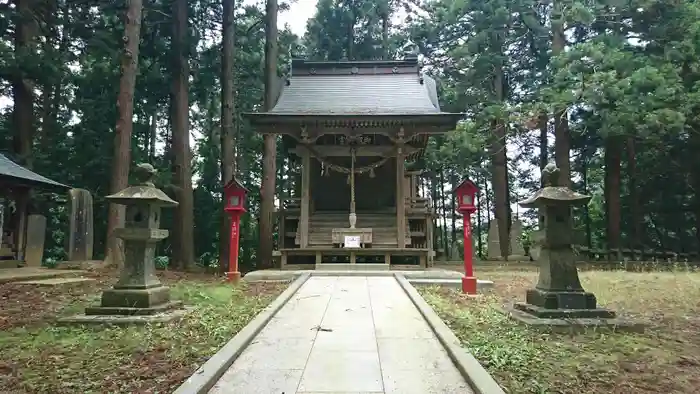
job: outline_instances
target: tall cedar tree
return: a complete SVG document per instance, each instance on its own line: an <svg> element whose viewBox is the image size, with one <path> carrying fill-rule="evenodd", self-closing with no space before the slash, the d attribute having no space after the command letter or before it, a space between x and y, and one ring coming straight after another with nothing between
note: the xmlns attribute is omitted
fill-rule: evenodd
<svg viewBox="0 0 700 394"><path fill-rule="evenodd" d="M189 141L189 96L188 79L189 75L188 50L188 9L187 0L176 0L173 4L173 34L172 38L173 74L172 141L175 161L174 178L176 197L179 204L176 208L173 245L173 261L176 267L186 271L194 261L194 244L193 233L194 229L191 155Z"/></svg>
<svg viewBox="0 0 700 394"><path fill-rule="evenodd" d="M221 134L220 138L221 150L221 165L222 185L226 184L233 179L236 171L234 152L235 129L234 120L235 111L234 84L234 78L235 12L234 0L223 0L222 50L221 57L222 68L221 73ZM220 241L219 267L221 273L226 272L228 260L230 231L230 217L226 214L222 222Z"/></svg>
<svg viewBox="0 0 700 394"><path fill-rule="evenodd" d="M140 30L141 30L142 0L130 0L128 7L125 22L125 30L123 39L124 45L121 62L121 73L117 106L118 115L115 130L114 153L112 168L111 192L115 193L128 186L128 180L131 156L131 137L133 129L134 95L138 65ZM123 251L121 243L116 237L112 236L114 230L122 225L124 218L124 207L120 205L110 204L108 221L106 261L112 264L123 265Z"/></svg>
<svg viewBox="0 0 700 394"><path fill-rule="evenodd" d="M259 256L260 260L259 269L273 268L272 254L273 244L273 220L276 166L276 138L274 134L266 134L264 138L263 167L261 194L261 202ZM278 7L277 0L267 0L266 11L265 73L265 86L264 111L270 110L275 100L275 90L277 75L276 69L277 65L278 43L277 19Z"/></svg>

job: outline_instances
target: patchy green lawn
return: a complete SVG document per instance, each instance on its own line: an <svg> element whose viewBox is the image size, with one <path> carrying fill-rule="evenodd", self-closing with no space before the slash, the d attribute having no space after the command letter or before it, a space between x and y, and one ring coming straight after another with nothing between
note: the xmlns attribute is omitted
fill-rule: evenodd
<svg viewBox="0 0 700 394"><path fill-rule="evenodd" d="M195 307L193 312L179 322L143 327L110 328L88 327L56 327L50 323L55 317L76 313L89 304L98 302L100 290L111 285L113 276L102 273L97 283L65 288L42 288L13 284L0 284L0 386L3 392L20 393L170 393L274 299L287 286L270 284L240 285L236 287L203 275L182 275L163 273L163 280L171 286L173 297Z"/></svg>
<svg viewBox="0 0 700 394"><path fill-rule="evenodd" d="M641 319L652 324L644 334L590 332L574 336L564 334L544 333L529 329L510 320L496 309L506 301L524 300L525 290L536 283L537 272L516 272L482 272L480 278L494 280L496 285L493 294L479 299L466 298L456 291L436 287L419 289L427 301L455 332L465 346L493 375L508 393L569 393L573 394L618 393L696 393L700 384L700 273L683 272L635 273L616 271L590 271L581 273L582 283L587 290L595 293L601 305L615 310L622 316Z"/></svg>

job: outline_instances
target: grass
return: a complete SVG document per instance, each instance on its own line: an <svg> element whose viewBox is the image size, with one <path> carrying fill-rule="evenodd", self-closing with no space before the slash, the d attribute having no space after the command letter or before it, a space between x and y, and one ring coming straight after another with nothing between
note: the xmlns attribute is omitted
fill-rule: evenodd
<svg viewBox="0 0 700 394"><path fill-rule="evenodd" d="M6 393L170 393L263 309L277 295L283 290L284 285L240 285L236 287L201 275L193 279L181 276L163 279L171 286L173 297L195 307L193 312L178 322L150 326L118 328L78 327L58 327L51 324L54 317L78 313L87 305L98 302L100 289L110 284L111 279L102 278L95 284L78 287L45 290L29 286L8 284L0 285L0 337L0 385Z"/></svg>
<svg viewBox="0 0 700 394"><path fill-rule="evenodd" d="M645 333L639 334L594 331L573 335L540 332L515 323L499 312L498 308L506 301L523 300L526 289L534 286L537 279L537 272L515 271L483 272L479 279L492 279L496 284L493 294L479 299L466 298L456 291L435 287L419 289L426 300L453 330L465 346L495 378L508 393L588 393L695 393L700 384L700 273L685 272L634 273L618 271L588 271L580 274L585 289L596 294L600 304L616 311L619 315L649 322L650 326Z"/></svg>

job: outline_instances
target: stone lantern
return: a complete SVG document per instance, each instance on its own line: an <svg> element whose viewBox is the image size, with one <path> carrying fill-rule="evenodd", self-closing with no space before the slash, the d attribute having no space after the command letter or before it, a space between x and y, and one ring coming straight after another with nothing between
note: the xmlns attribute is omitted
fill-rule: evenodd
<svg viewBox="0 0 700 394"><path fill-rule="evenodd" d="M541 244L542 249L539 258L539 278L536 287L526 291L526 303L516 303L510 308L511 316L526 323L554 325L619 325L613 311L598 307L595 295L584 290L579 279L572 243L573 234L571 212L571 206L587 204L591 197L576 192L559 184L559 169L551 162L542 171L544 187L525 200L519 203L522 207L539 209L540 220L543 224Z"/></svg>
<svg viewBox="0 0 700 394"><path fill-rule="evenodd" d="M170 301L170 289L162 285L155 273L155 264L154 259L156 243L168 236L168 230L160 229L161 207L176 207L178 203L168 197L165 193L154 186L153 181L156 171L150 164L139 164L133 172L138 183L106 198L115 204L126 205L125 226L115 230L115 236L123 240L125 253L124 265L119 279L112 289L103 291L100 306L86 308L86 315L115 316L152 315L173 309L182 303Z"/></svg>

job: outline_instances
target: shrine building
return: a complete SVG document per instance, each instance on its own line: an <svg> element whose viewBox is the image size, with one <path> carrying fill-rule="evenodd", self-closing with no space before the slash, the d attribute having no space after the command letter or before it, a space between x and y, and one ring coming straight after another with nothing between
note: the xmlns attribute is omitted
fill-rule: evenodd
<svg viewBox="0 0 700 394"><path fill-rule="evenodd" d="M418 60L415 56L396 61L353 61L325 62L293 60L289 74L282 81L278 96L273 108L266 112L245 114L259 134L281 134L285 150L291 153L298 173L290 196L278 196L278 255L283 269L327 268L326 264L365 264L368 269L423 267L430 266L434 255L433 232L435 218L427 195L420 194L421 171L415 169L416 162L422 154L430 137L452 131L464 114L441 112L438 100L436 82L422 73Z"/></svg>

